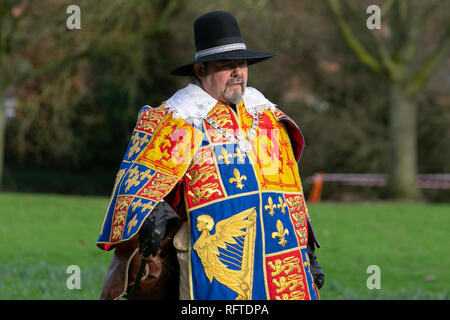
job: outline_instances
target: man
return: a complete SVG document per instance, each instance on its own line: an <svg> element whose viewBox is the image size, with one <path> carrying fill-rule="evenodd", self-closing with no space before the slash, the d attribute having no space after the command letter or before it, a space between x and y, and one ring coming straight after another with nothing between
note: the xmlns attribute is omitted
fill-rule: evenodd
<svg viewBox="0 0 450 320"><path fill-rule="evenodd" d="M248 66L269 58L275 55L247 50L234 17L227 12L216 11L205 14L195 21L194 28L196 50L195 60L173 70L171 75L192 76L192 83L177 92L158 108L143 107L139 114L137 124L119 171L98 242L99 247L106 250L121 246L141 236L140 227L159 214L157 205L163 199L172 206L183 222L173 242L176 249L180 270L179 299L319 299L318 289L323 284L323 276L314 253L314 246L319 246L314 236L305 202L297 165L303 148L303 138L296 124L255 89L247 86Z"/></svg>

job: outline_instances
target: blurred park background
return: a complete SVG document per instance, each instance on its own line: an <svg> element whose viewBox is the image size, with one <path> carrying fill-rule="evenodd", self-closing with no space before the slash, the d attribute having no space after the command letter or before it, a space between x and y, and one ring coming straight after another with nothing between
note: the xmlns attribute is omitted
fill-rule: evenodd
<svg viewBox="0 0 450 320"><path fill-rule="evenodd" d="M157 106L190 80L168 75L169 70L194 59L193 22L199 15L212 10L225 10L235 14L248 49L276 53L277 57L249 67L249 85L257 88L298 123L307 142L299 165L306 197L311 199L310 214L322 247L317 252L326 276L322 297L326 299L448 299L450 279L449 245L450 199L450 56L450 0L216 0L95 0L0 0L0 220L0 299L97 299L111 254L98 250L95 245L116 173L136 121L137 113L142 105ZM325 181L314 190L314 175L318 173L361 175L363 182ZM74 263L82 269L82 290L68 290L66 268ZM382 290L368 290L366 267L379 265L382 273ZM72 4L79 5L81 29L69 30L66 23L71 14L65 10ZM371 4L380 8L380 29L369 29L371 13L365 12ZM419 183L419 178L430 174L442 180ZM382 175L382 183L373 183L367 174Z"/></svg>

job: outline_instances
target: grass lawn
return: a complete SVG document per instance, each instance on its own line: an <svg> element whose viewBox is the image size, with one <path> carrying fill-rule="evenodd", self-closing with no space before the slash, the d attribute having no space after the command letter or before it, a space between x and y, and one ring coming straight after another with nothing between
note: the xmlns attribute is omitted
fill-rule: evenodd
<svg viewBox="0 0 450 320"><path fill-rule="evenodd" d="M318 259L325 274L325 285L321 292L322 299L450 299L450 258L448 246L450 242L448 227L450 223L450 204L411 204L375 203L353 204L336 204L326 204L308 205L313 227L321 245L318 251ZM367 289L367 280L374 272L367 273L367 268L372 265L380 267L381 281L381 289Z"/></svg>
<svg viewBox="0 0 450 320"><path fill-rule="evenodd" d="M0 299L98 299L104 278L112 253L102 251L95 246L108 202L108 198L100 197L85 197L36 194L2 193L0 197L0 215L2 223L0 225ZM80 267L81 275L81 289L68 290L66 284L67 278L71 275L65 272L70 265L76 265Z"/></svg>
<svg viewBox="0 0 450 320"><path fill-rule="evenodd" d="M317 250L319 261L325 273L325 285L320 291L322 299L449 299L450 269L449 241L450 205L436 204L419 204L364 203L353 204L323 203L309 206L310 216L321 248ZM0 255L0 299L98 299L104 278L112 253L102 251L95 246L108 200L104 197L89 197L8 193L0 193ZM66 271L70 265L78 265L81 271L81 289L69 290L65 284L69 276ZM366 271L370 265L379 266L381 273L381 289L369 290L366 285L369 275Z"/></svg>

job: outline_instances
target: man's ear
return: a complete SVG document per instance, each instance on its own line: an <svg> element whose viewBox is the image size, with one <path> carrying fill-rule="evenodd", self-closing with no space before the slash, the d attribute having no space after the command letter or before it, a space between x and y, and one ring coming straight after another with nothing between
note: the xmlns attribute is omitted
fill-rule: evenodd
<svg viewBox="0 0 450 320"><path fill-rule="evenodd" d="M204 63L197 63L193 65L194 71L198 78L201 79L206 75L206 68Z"/></svg>

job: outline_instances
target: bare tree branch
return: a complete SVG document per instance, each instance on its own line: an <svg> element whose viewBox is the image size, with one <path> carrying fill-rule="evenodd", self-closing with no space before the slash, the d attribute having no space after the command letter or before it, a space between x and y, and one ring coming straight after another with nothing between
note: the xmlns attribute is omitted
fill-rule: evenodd
<svg viewBox="0 0 450 320"><path fill-rule="evenodd" d="M426 7L424 12L420 17L419 22L422 23L427 20L430 15L433 14L442 2L441 0L436 0L432 1L430 0L431 4L430 4Z"/></svg>
<svg viewBox="0 0 450 320"><path fill-rule="evenodd" d="M345 20L342 14L340 6L337 0L327 0L328 4L336 20L342 35L347 44L354 52L363 65L367 67L372 71L377 74L382 74L383 70L382 66L376 58L371 55L356 37L351 30Z"/></svg>
<svg viewBox="0 0 450 320"><path fill-rule="evenodd" d="M376 50L385 68L388 72L390 77L396 77L398 73L398 66L394 62L387 48L382 40L378 37L374 31L368 31L376 47ZM364 15L361 15L361 5L357 2L350 0L345 0L345 5L351 10L349 10L352 14L354 19L361 25L364 25L365 22ZM390 0L391 4L394 2Z"/></svg>
<svg viewBox="0 0 450 320"><path fill-rule="evenodd" d="M408 7L406 0L396 0L398 1L399 15L399 16L401 20L402 25L404 25L408 18L408 12L407 5Z"/></svg>
<svg viewBox="0 0 450 320"><path fill-rule="evenodd" d="M398 0L386 0L381 6L381 15L384 16L386 15L391 8L394 2Z"/></svg>
<svg viewBox="0 0 450 320"><path fill-rule="evenodd" d="M435 49L430 55L424 64L422 69L415 74L412 78L408 85L407 90L407 95L411 97L418 93L419 90L423 87L430 76L432 72L437 65L441 58L445 56L450 46L450 27L448 27L445 33L440 41L438 41L438 45Z"/></svg>
<svg viewBox="0 0 450 320"><path fill-rule="evenodd" d="M416 53L417 43L422 25L420 21L420 10L418 2L409 1L408 4L408 21L405 21L405 26L404 30L405 34L404 42L401 47L401 55L403 59L403 64L408 64L412 63Z"/></svg>

